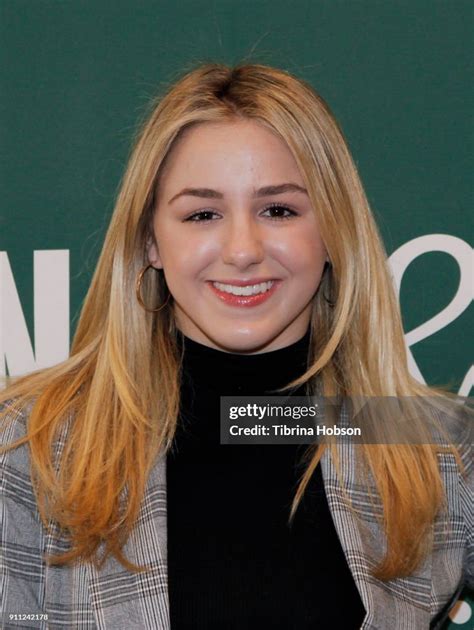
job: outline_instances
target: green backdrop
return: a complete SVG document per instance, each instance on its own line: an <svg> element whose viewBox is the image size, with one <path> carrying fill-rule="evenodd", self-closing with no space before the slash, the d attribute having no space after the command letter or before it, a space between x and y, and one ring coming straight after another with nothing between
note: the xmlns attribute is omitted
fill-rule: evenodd
<svg viewBox="0 0 474 630"><path fill-rule="evenodd" d="M472 88L469 82L472 57L472 3L467 0L299 0L288 3L282 0L113 0L36 0L0 0L0 131L1 135L0 296L0 373L19 374L66 358L68 345L103 239L134 132L150 100L166 84L199 61L237 62L244 59L282 67L308 80L328 102L344 129L384 239L398 286L413 373L430 383L449 383L453 391L471 395L474 373L469 333L473 329L472 226ZM474 627L470 601L467 597L450 629Z"/></svg>

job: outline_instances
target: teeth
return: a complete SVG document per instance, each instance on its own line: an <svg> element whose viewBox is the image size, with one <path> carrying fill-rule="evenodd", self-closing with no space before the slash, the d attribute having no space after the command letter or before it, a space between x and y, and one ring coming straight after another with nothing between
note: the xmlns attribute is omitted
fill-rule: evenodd
<svg viewBox="0 0 474 630"><path fill-rule="evenodd" d="M254 295L267 292L271 288L274 283L273 281L269 281L258 284L253 285L249 285L241 287L227 284L223 284L218 282L213 282L214 286L221 291L229 293L240 296L247 296Z"/></svg>

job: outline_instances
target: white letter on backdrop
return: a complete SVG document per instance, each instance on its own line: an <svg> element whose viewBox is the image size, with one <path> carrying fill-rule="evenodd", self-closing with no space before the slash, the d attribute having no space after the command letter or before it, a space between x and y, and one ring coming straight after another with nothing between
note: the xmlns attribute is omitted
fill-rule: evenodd
<svg viewBox="0 0 474 630"><path fill-rule="evenodd" d="M426 383L420 371L410 350L410 346L432 335L448 325L458 317L470 304L473 298L473 251L469 244L457 237L443 234L432 234L416 238L399 247L389 258L395 285L400 298L400 289L403 276L407 268L417 257L429 252L443 252L453 257L459 266L460 272L460 279L458 288L450 303L437 314L405 335L405 339L407 347L410 372L419 382ZM468 372L458 393L462 395L468 395L472 384L472 367Z"/></svg>
<svg viewBox="0 0 474 630"><path fill-rule="evenodd" d="M33 349L8 257L6 252L0 252L0 375L5 375L7 365L10 376L23 375L38 369L51 366L66 359L69 354L69 250L40 250L34 252L34 318L35 352Z"/></svg>

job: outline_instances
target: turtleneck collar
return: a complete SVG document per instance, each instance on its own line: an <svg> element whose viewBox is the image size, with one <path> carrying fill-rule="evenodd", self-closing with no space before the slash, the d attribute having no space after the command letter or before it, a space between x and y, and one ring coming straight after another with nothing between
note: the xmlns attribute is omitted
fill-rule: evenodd
<svg viewBox="0 0 474 630"><path fill-rule="evenodd" d="M304 336L294 343L276 350L255 354L243 354L227 352L201 344L182 334L177 335L180 348L184 345L183 364L183 376L208 391L218 392L222 395L238 395L242 393L260 395L270 390L282 387L305 372L307 368L307 361L311 332L309 328Z"/></svg>

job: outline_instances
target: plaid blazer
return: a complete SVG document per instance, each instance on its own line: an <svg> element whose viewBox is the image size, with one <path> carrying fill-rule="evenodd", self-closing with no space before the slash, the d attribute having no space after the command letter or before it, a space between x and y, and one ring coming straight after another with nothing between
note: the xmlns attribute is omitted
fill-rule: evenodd
<svg viewBox="0 0 474 630"><path fill-rule="evenodd" d="M1 497L1 545L0 582L3 628L67 628L111 630L149 629L166 630L170 629L167 575L166 461L163 457L158 460L149 478L137 524L124 549L126 557L137 563L150 565L151 571L140 574L130 573L114 559L109 559L99 572L89 562L63 567L47 566L42 559L43 553L56 553L68 548L67 542L54 536L55 529L48 533L41 523L31 482L28 445L24 445L2 455ZM470 438L460 445L468 476L461 476L453 456L442 454L440 464L447 492L448 511L434 523L434 544L432 553L413 575L384 583L371 576L370 571L384 550L384 536L376 519L381 507L355 479L354 454L352 444L340 444L341 473L356 513L347 508L330 453L326 452L321 461L323 477L330 510L351 571L366 609L362 630L419 630L439 627L457 598L464 583L473 581L472 458ZM11 411L15 419L4 433L4 442L9 443L26 433L27 412ZM59 454L64 445L69 424L65 424L57 443Z"/></svg>

